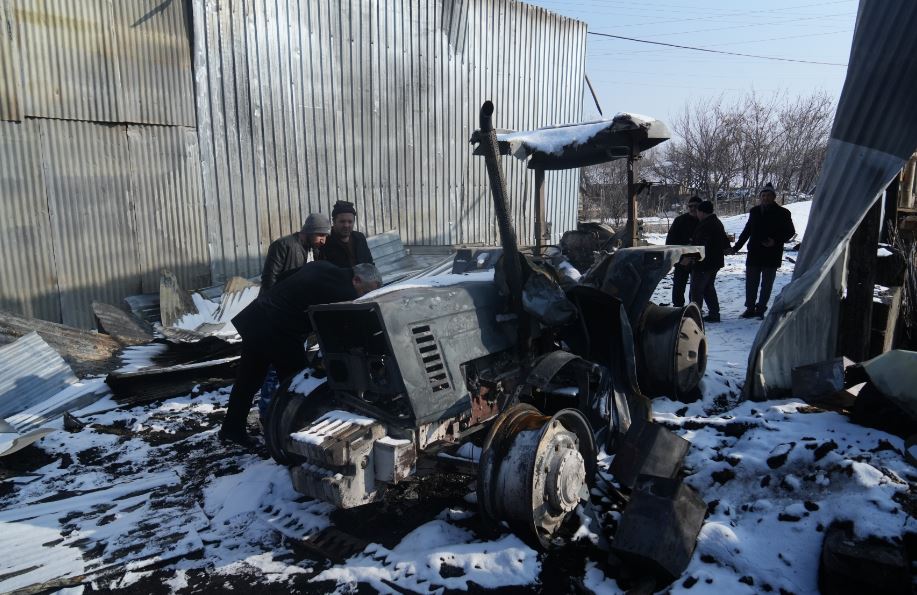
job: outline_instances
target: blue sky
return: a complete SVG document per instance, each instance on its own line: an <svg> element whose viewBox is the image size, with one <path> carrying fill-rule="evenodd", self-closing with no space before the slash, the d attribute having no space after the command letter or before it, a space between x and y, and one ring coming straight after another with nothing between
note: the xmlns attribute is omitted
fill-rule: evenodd
<svg viewBox="0 0 917 595"><path fill-rule="evenodd" d="M858 4L858 0L776 0L761 2L710 0L689 3L675 0L525 0L529 3L587 22L589 31L718 50L819 62L847 64ZM670 121L688 101L723 96L725 100L741 97L751 90L761 94L785 93L792 97L823 90L836 99L840 93L846 72L845 66L805 64L707 53L587 35L587 70L606 116L621 111L632 111ZM589 100L585 104L584 119L598 115Z"/></svg>

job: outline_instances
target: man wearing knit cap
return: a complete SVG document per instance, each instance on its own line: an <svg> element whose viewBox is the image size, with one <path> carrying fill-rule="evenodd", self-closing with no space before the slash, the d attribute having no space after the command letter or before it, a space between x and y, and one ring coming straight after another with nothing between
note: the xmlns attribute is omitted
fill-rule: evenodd
<svg viewBox="0 0 917 595"><path fill-rule="evenodd" d="M332 210L332 227L331 234L324 248L324 258L339 267L352 267L358 264L374 264L365 235L353 229L355 221L356 213L353 203L345 201L337 201Z"/></svg>
<svg viewBox="0 0 917 595"><path fill-rule="evenodd" d="M265 262L261 278L261 292L265 292L273 286L278 280L307 263L324 259L323 248L329 235L331 224L330 220L322 213L312 213L307 218L300 231L281 238L271 243Z"/></svg>
<svg viewBox="0 0 917 595"><path fill-rule="evenodd" d="M796 233L789 210L775 203L776 195L774 187L769 182L759 193L760 204L750 210L748 220L734 247L735 253L748 241L748 255L746 261L746 310L741 314L742 318L763 317L766 310L778 268L782 265L784 244Z"/></svg>

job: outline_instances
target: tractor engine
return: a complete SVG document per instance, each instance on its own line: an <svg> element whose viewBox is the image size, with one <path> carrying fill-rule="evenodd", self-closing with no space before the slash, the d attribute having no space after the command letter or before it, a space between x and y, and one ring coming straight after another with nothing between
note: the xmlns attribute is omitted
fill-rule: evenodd
<svg viewBox="0 0 917 595"><path fill-rule="evenodd" d="M311 313L314 328L318 334L326 377L324 382L300 375L278 393L269 418L268 445L276 459L295 464L292 470L295 487L304 494L348 509L380 499L386 487L412 476L418 457L454 446L495 417L514 389L520 371L515 356L516 320L501 313L503 302L493 281L493 272L478 273L438 277L422 289L414 285L379 290L354 302L314 307Z"/></svg>

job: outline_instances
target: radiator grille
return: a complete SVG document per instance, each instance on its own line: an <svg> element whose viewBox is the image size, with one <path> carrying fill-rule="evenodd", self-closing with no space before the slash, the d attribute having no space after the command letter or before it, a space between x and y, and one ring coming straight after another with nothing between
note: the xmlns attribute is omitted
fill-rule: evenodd
<svg viewBox="0 0 917 595"><path fill-rule="evenodd" d="M428 325L424 325L412 328L415 343L433 393L449 389L450 385L442 356L435 338Z"/></svg>

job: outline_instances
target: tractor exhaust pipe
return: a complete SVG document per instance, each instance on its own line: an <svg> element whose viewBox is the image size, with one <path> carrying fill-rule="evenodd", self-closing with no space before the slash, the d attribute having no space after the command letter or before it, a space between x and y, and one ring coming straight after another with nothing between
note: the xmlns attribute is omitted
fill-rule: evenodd
<svg viewBox="0 0 917 595"><path fill-rule="evenodd" d="M503 265L510 294L510 309L520 317L520 323L523 319L522 296L523 287L522 272L516 235L510 217L507 206L507 192L505 180L501 165L499 148L492 120L495 105L490 101L486 101L480 109L478 139L485 160L503 251Z"/></svg>

